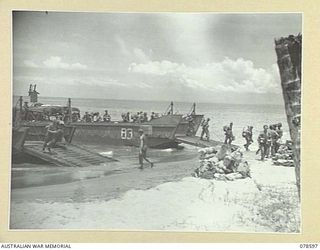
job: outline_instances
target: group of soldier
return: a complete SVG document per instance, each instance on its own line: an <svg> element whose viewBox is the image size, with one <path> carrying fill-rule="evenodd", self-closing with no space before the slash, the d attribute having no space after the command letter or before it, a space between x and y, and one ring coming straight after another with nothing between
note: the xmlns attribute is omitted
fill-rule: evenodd
<svg viewBox="0 0 320 250"><path fill-rule="evenodd" d="M264 160L264 158L272 157L273 156L277 153L280 146L280 142L283 135L282 125L283 124L279 123L278 124L274 124L269 126L268 125L264 125L263 127L263 131L259 134L258 138L259 148L256 154L261 153L261 160Z"/></svg>
<svg viewBox="0 0 320 250"><path fill-rule="evenodd" d="M85 113L81 120L83 122L111 122L111 117L107 110L105 110L105 112L102 117L99 112L94 112L88 113L90 112L85 112Z"/></svg>
<svg viewBox="0 0 320 250"><path fill-rule="evenodd" d="M235 139L234 135L233 134L233 122L230 123L230 124L223 127L224 135L225 133L225 138L224 143L227 144L231 144ZM210 118L206 118L208 119L204 119L201 123L202 130L200 138L200 140L206 140L209 141L210 139L209 126ZM205 135L205 139L204 138Z"/></svg>
<svg viewBox="0 0 320 250"><path fill-rule="evenodd" d="M135 114L131 114L130 112L124 113L121 114L122 122L130 122L139 123L146 122L159 117L159 114L152 112L150 118L149 117L147 113L147 112L140 111ZM85 112L84 116L80 119L77 121L86 122L111 122L111 117L108 111L109 110L105 110L105 113L101 116L99 112L94 112L88 113L90 112Z"/></svg>
<svg viewBox="0 0 320 250"><path fill-rule="evenodd" d="M150 119L147 112L140 111L135 114L130 114L130 112L124 113L121 115L122 117L123 122L127 122L140 123L147 122L160 117L158 113L152 112L150 116Z"/></svg>
<svg viewBox="0 0 320 250"><path fill-rule="evenodd" d="M263 125L263 131L259 135L257 140L259 147L256 153L257 155L260 151L261 156L261 160L265 160L263 159L274 156L277 153L280 146L281 139L283 135L282 124L278 123L279 124L267 125ZM253 126L248 126L243 129L242 136L245 140L244 148L248 151L250 146L253 142ZM230 124L223 127L225 137L224 144L231 144L235 140L235 136L233 134L233 121ZM202 130L200 140L205 140L209 141L210 139L209 128L209 124L210 118L208 118L203 120L201 124Z"/></svg>

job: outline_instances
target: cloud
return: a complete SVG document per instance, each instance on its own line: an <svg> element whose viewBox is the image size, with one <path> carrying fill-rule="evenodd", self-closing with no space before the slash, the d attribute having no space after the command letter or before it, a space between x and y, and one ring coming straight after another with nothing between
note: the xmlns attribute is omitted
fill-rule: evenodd
<svg viewBox="0 0 320 250"><path fill-rule="evenodd" d="M130 43L127 44L119 35L115 35L114 38L114 40L119 50L124 57L130 61L136 61L140 63L146 63L150 61L150 58L144 50L140 48L136 47L132 47ZM154 52L150 49L147 51L149 55L153 53Z"/></svg>
<svg viewBox="0 0 320 250"><path fill-rule="evenodd" d="M28 67L34 68L38 68L40 66L38 65L31 60L24 60L24 65Z"/></svg>
<svg viewBox="0 0 320 250"><path fill-rule="evenodd" d="M87 66L79 63L67 64L69 63L62 62L62 60L60 57L56 56L51 56L50 58L44 61L43 60L43 65L48 68L59 69L66 69L70 70L83 69L87 69Z"/></svg>
<svg viewBox="0 0 320 250"><path fill-rule="evenodd" d="M26 67L35 68L43 68L56 69L75 70L82 70L87 69L87 66L80 63L79 62L71 64L64 62L63 62L61 58L57 56L51 56L50 58L42 62L42 64L37 64L31 60L24 60L24 64Z"/></svg>
<svg viewBox="0 0 320 250"><path fill-rule="evenodd" d="M133 51L133 53L135 57L135 58L139 60L139 62L145 63L150 61L149 57L144 53L144 51L138 48L135 48Z"/></svg>
<svg viewBox="0 0 320 250"><path fill-rule="evenodd" d="M129 72L154 76L162 77L167 79L169 77L175 81L179 81L181 84L191 88L212 91L228 91L246 93L244 92L257 93L272 93L279 92L279 75L276 65L272 65L269 69L255 68L252 61L239 58L236 61L226 58L220 62L214 62L203 65L199 65L196 67L186 66L185 64L181 64L164 60L162 61L154 61L142 64L132 63L129 67Z"/></svg>
<svg viewBox="0 0 320 250"><path fill-rule="evenodd" d="M131 54L127 47L125 42L124 41L119 35L115 35L115 37L114 38L116 43L120 49L121 53L125 56L129 56Z"/></svg>
<svg viewBox="0 0 320 250"><path fill-rule="evenodd" d="M174 73L183 73L184 70L185 72L186 66L185 68L184 64L179 64L175 63L165 60L164 60L160 62L158 61L151 61L147 63L143 64L132 63L129 67L129 71L131 72L147 74L160 75L164 75Z"/></svg>

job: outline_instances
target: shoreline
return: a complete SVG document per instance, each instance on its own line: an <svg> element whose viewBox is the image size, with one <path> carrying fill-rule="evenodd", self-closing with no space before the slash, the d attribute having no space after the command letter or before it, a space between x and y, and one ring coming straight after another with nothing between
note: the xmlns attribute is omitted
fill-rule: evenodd
<svg viewBox="0 0 320 250"><path fill-rule="evenodd" d="M244 159L248 161L252 172L252 178L238 180L226 182L212 179L208 180L191 177L177 177L167 181L165 176L174 164L166 162L167 169L162 168L146 169L142 171L133 171L127 174L110 175L107 179L87 180L60 185L12 190L10 229L80 229L130 230L208 231L271 232L300 232L300 214L298 196L295 184L294 168L277 166L273 165L271 160L258 161L255 152L244 152ZM196 169L196 162L190 163L190 161L180 161L181 164L191 164L183 171L187 172ZM157 183L154 177L161 173ZM140 188L132 188L132 184Z"/></svg>

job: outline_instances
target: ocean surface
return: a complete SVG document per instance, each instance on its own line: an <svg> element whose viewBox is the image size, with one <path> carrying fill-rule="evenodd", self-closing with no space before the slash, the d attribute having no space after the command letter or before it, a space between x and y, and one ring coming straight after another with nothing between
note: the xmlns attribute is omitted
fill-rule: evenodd
<svg viewBox="0 0 320 250"><path fill-rule="evenodd" d="M50 164L30 160L18 162L14 161L12 168L11 183L12 189L38 187L43 186L58 185L86 180L100 179L112 175L117 179L117 175L135 171L139 174L138 163L138 149L130 147L118 147L110 145L85 145L98 153L111 155L120 161L113 163L107 163L102 165L85 168L69 168L57 167ZM242 137L243 128L250 125L254 127L253 132L254 143L251 147L251 150L257 150L257 144L256 139L264 124L268 125L280 122L283 124L284 135L283 140L289 139L289 132L287 124L284 106L280 105L253 105L202 103L196 103L196 113L203 114L206 118L210 118L210 138L214 140L223 141L224 137L223 126L233 122L233 132L236 138L234 144L243 145L245 141ZM198 160L197 148L192 146L184 145L183 149L167 149L163 150L149 149L148 156L155 164L157 175L162 167L166 174L161 176L156 181L152 181L142 188L149 188L160 182L173 181L191 175L193 169L197 168ZM147 112L149 114L153 111L159 113L164 113L169 106L170 102L162 101L113 100L95 99L88 99L72 98L72 107L79 107L82 116L85 111L92 112L99 112L103 114L104 110L108 110L113 120L121 120L121 114L127 112L135 113L139 111ZM67 98L39 97L39 102L44 104L67 105ZM174 102L174 112L185 114L191 110L192 103ZM127 187L127 189L140 189L134 182L130 182L132 186ZM18 97L13 97L13 105L17 104ZM201 134L201 127L197 133ZM27 96L23 99L28 100Z"/></svg>

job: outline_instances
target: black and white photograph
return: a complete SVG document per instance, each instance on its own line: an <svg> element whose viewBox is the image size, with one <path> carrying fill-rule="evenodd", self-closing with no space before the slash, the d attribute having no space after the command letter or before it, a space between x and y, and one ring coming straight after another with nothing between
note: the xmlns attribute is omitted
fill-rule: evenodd
<svg viewBox="0 0 320 250"><path fill-rule="evenodd" d="M78 12L14 10L12 14L12 123L9 223L9 230L84 230L129 231L209 232L277 233L301 233L301 205L300 155L303 30L302 26L303 14L286 12L265 13L173 12Z"/></svg>

